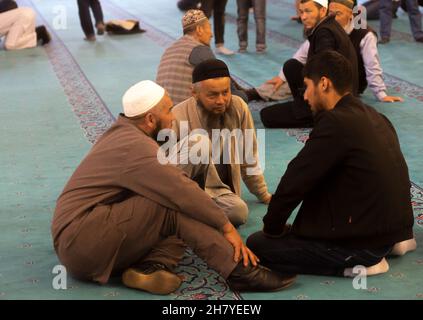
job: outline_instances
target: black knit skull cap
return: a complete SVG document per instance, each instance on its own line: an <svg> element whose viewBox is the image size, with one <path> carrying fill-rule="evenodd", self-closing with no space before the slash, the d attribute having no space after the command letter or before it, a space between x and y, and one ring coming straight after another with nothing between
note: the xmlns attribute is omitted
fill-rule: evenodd
<svg viewBox="0 0 423 320"><path fill-rule="evenodd" d="M192 83L194 83L210 79L224 77L231 77L227 65L222 60L214 59L210 59L202 62L196 66L193 71L192 78Z"/></svg>

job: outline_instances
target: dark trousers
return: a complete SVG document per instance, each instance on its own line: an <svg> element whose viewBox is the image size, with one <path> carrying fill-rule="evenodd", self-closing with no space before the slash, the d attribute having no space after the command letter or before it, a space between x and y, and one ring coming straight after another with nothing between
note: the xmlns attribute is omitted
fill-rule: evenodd
<svg viewBox="0 0 423 320"><path fill-rule="evenodd" d="M227 0L201 0L201 8L207 17L210 18L213 13L213 23L215 42L217 44L224 44L224 38L225 16L225 11Z"/></svg>
<svg viewBox="0 0 423 320"><path fill-rule="evenodd" d="M104 283L108 281L111 274L115 275L130 267L136 267L146 262L153 262L162 264L171 270L175 268L182 257L185 249L185 244L191 248L195 253L226 279L237 265L234 261L234 249L218 230L181 213L165 207L147 198L140 196L134 196L121 202L108 205L98 205L85 216L78 218L65 228L55 242L55 248L61 262L75 278Z"/></svg>
<svg viewBox="0 0 423 320"><path fill-rule="evenodd" d="M90 7L93 12L95 20L95 24L97 25L101 23L104 23L103 18L103 14L101 6L99 0L78 0L79 16L81 24L82 29L86 36L90 36L94 35L94 30L91 18Z"/></svg>
<svg viewBox="0 0 423 320"><path fill-rule="evenodd" d="M310 274L330 276L343 276L344 268L352 268L358 265L368 267L379 263L384 257L390 253L392 246L369 250L361 249L350 249L321 241L314 241L298 237L291 233L279 238L268 238L261 231L251 235L247 241L247 245L259 258L262 264L274 270L282 273L301 274Z"/></svg>
<svg viewBox="0 0 423 320"><path fill-rule="evenodd" d="M283 65L283 70L292 94L294 101L276 104L262 109L260 113L261 119L265 127L272 128L290 128L313 127L313 118L311 110L307 102L305 102L303 97L304 89L304 79L302 74L304 66L297 59L290 59Z"/></svg>

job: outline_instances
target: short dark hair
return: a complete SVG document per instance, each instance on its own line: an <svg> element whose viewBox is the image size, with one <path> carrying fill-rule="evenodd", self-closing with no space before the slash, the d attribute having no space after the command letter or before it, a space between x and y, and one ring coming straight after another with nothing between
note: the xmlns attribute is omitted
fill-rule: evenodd
<svg viewBox="0 0 423 320"><path fill-rule="evenodd" d="M300 0L300 3L306 3L310 1L313 1L315 5L317 8L317 9L321 10L320 9L324 7L320 4L312 0Z"/></svg>
<svg viewBox="0 0 423 320"><path fill-rule="evenodd" d="M313 56L306 64L303 70L303 76L312 80L315 85L320 81L321 77L326 77L331 80L333 86L338 93L339 94L344 94L347 92L352 92L353 84L353 73L351 64L344 56L337 52L332 50L327 50Z"/></svg>

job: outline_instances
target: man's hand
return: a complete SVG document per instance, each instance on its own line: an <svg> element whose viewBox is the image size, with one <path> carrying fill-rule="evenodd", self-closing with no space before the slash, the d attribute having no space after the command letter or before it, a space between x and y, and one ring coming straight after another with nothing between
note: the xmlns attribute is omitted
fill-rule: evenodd
<svg viewBox="0 0 423 320"><path fill-rule="evenodd" d="M382 99L382 102L402 102L404 101L403 98L396 96L387 96Z"/></svg>
<svg viewBox="0 0 423 320"><path fill-rule="evenodd" d="M261 197L260 201L265 204L269 204L271 200L272 196L272 194L271 193L267 193L262 197Z"/></svg>
<svg viewBox="0 0 423 320"><path fill-rule="evenodd" d="M275 76L275 77L265 82L268 84L272 84L275 92L281 87L284 82L279 76Z"/></svg>
<svg viewBox="0 0 423 320"><path fill-rule="evenodd" d="M246 247L241 238L239 234L233 225L229 221L222 229L223 235L226 239L234 248L234 261L238 263L242 258L245 268L251 262L253 266L257 266L259 260L253 252L250 249Z"/></svg>

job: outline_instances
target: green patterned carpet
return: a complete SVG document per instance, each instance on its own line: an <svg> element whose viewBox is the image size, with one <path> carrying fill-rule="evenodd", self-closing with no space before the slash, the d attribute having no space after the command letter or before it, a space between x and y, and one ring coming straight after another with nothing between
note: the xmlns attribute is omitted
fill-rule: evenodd
<svg viewBox="0 0 423 320"><path fill-rule="evenodd" d="M300 276L292 288L277 293L239 294L229 290L224 280L191 252L187 253L178 270L185 280L179 291L165 297L152 295L124 288L116 278L104 286L67 279L67 290L55 290L52 285L54 275L51 270L59 263L52 247L50 232L50 223L56 199L70 175L98 136L108 128L120 111L122 95L130 85L143 79L154 79L161 54L170 43L180 36L180 21L182 14L176 7L175 0L102 0L105 19L122 18L138 18L147 34L114 37L106 35L93 44L84 41L77 14L76 1L62 0L20 0L20 6L32 6L37 10L39 23L47 24L51 31L58 12L65 10L67 28L53 30L53 42L46 47L14 52L0 51L0 114L2 133L0 147L0 299L170 299L263 299L267 300L286 299L290 300L315 299L423 299L423 124L423 45L412 42L407 18L402 12L393 25L394 31L390 45L379 47L389 93L402 95L406 102L398 104L384 104L376 102L370 92L365 93L363 99L389 117L396 127L409 168L413 186L411 190L416 221L415 232L419 246L416 251L401 258L389 259L390 271L384 275L368 278L366 290L354 290L351 279L311 276ZM291 56L302 41L300 25L288 19L295 12L290 0L268 0L267 40L268 53L256 56L253 45L247 54L224 58L234 75L247 85L257 85L278 73L281 63ZM270 190L274 190L288 163L301 148L308 132L301 130L266 130L266 177ZM250 208L249 222L239 229L244 238L261 228L261 220L266 211L266 206L258 203L244 188L244 197ZM227 47L237 50L236 23L236 1L230 0L227 7L225 40ZM251 105L257 128L262 128L257 111L264 106L256 103ZM250 43L254 44L253 22L251 22Z"/></svg>

